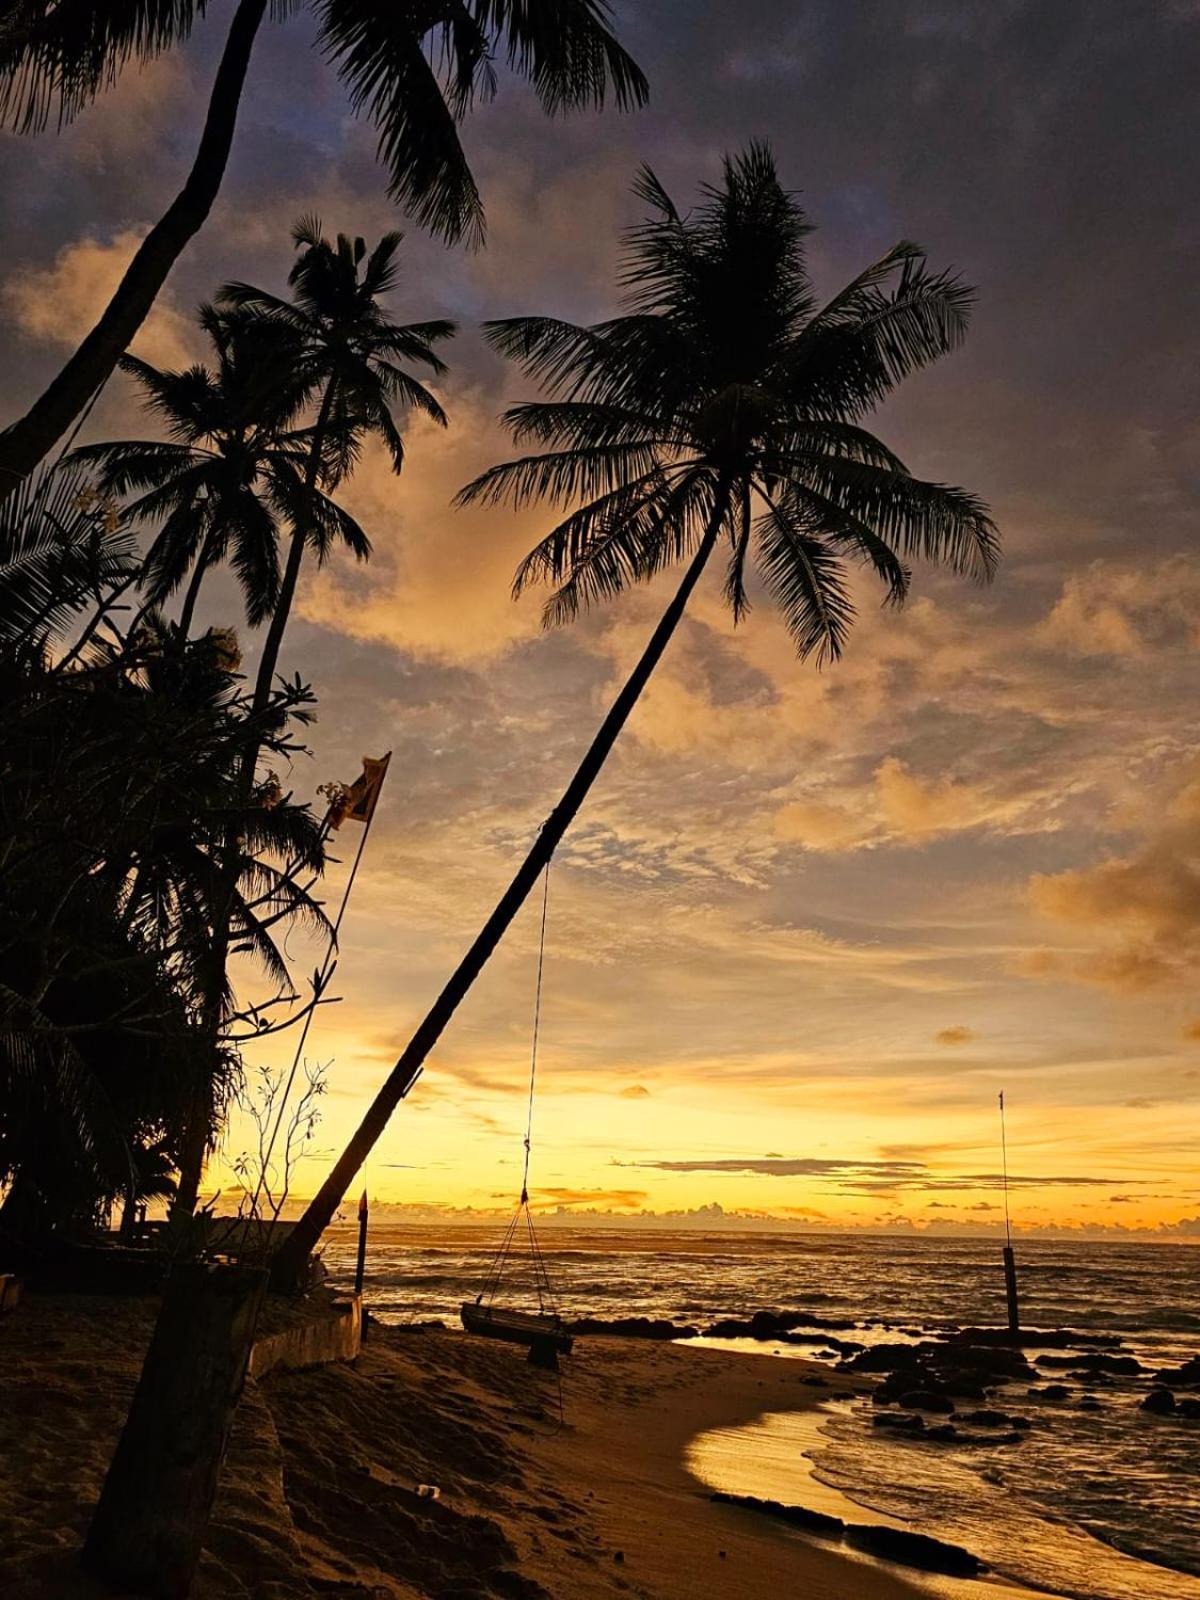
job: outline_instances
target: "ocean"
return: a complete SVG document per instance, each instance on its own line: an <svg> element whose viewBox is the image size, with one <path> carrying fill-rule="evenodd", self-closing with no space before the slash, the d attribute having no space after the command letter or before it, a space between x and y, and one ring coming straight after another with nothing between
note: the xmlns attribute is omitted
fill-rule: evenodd
<svg viewBox="0 0 1200 1600"><path fill-rule="evenodd" d="M694 1442L691 1469L712 1487L811 1505L814 1482L839 1492L863 1509L963 1545L1007 1578L1081 1600L1200 1600L1200 1422L1150 1416L1138 1408L1149 1379L1123 1376L1084 1384L1047 1368L1041 1382L1066 1382L1069 1398L1055 1404L1029 1398L1027 1381L1002 1390L991 1403L1032 1418L1033 1427L1019 1446L931 1446L872 1429L870 1400L829 1402L816 1414L771 1417ZM702 1326L762 1309L813 1311L839 1337L869 1344L919 1338L958 1327L1003 1325L1005 1309L999 1242L993 1239L578 1228L553 1224L539 1234L560 1313L568 1317L649 1316ZM1065 1328L1119 1336L1121 1349L1151 1371L1200 1354L1200 1249L1191 1246L1017 1240L1023 1326L1028 1330ZM383 1223L372 1226L365 1292L371 1312L393 1323L438 1319L457 1327L459 1302L480 1292L496 1252L499 1232L480 1227L404 1227ZM356 1230L337 1226L327 1238L326 1261L335 1284L350 1281ZM818 1332L807 1345L731 1342L782 1359L818 1355L826 1347ZM533 1277L524 1257L515 1260L500 1299L529 1304ZM1093 1393L1097 1408L1079 1403Z"/></svg>

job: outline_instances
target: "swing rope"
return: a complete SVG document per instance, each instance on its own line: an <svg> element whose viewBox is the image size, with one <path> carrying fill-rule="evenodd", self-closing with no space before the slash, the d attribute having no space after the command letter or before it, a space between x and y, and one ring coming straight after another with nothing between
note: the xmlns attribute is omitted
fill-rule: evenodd
<svg viewBox="0 0 1200 1600"><path fill-rule="evenodd" d="M528 1205L528 1179L530 1166L534 1100L540 1025L548 903L550 864L548 860L544 874L542 903L532 1036L531 1058L526 1130L524 1140L524 1167L520 1200L522 1205Z"/></svg>
<svg viewBox="0 0 1200 1600"><path fill-rule="evenodd" d="M499 1288L522 1221L524 1220L535 1289L540 1313L558 1314L545 1260L534 1229L528 1189L532 1147L532 1136L545 958L550 866L548 861L544 873L533 1018L526 1128L523 1141L524 1159L520 1195L517 1208L507 1227L498 1253L479 1298L481 1303L491 1305Z"/></svg>

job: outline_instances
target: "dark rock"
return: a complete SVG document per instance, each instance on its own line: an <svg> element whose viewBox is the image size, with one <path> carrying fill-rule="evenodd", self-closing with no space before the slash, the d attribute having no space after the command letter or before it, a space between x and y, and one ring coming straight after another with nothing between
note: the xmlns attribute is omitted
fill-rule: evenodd
<svg viewBox="0 0 1200 1600"><path fill-rule="evenodd" d="M1170 1415L1175 1413L1176 1409L1175 1395L1165 1388L1156 1387L1141 1401L1140 1409L1159 1415Z"/></svg>
<svg viewBox="0 0 1200 1600"><path fill-rule="evenodd" d="M1178 1367L1163 1369L1153 1375L1153 1381L1157 1384L1167 1386L1173 1389L1200 1386L1200 1355L1191 1358Z"/></svg>
<svg viewBox="0 0 1200 1600"><path fill-rule="evenodd" d="M1089 1374L1099 1373L1125 1375L1136 1375L1145 1370L1137 1359L1131 1356L1121 1356L1102 1353L1090 1353L1081 1355L1039 1355L1036 1359L1039 1367L1054 1368L1069 1368Z"/></svg>
<svg viewBox="0 0 1200 1600"><path fill-rule="evenodd" d="M885 1428L893 1431L912 1434L922 1434L925 1430L925 1422L921 1416L909 1414L885 1413L874 1414L871 1425L878 1428Z"/></svg>
<svg viewBox="0 0 1200 1600"><path fill-rule="evenodd" d="M962 1446L990 1447L1000 1445L1010 1445L1024 1442L1025 1432L1012 1429L1004 1432L992 1431L981 1433L967 1432L954 1424L941 1424L926 1430L923 1436L926 1440L936 1443L946 1443Z"/></svg>
<svg viewBox="0 0 1200 1600"><path fill-rule="evenodd" d="M576 1335L610 1335L655 1340L689 1339L698 1336L699 1329L692 1325L679 1325L665 1319L650 1319L643 1316L613 1319L589 1318L580 1319L571 1325L571 1332Z"/></svg>
<svg viewBox="0 0 1200 1600"><path fill-rule="evenodd" d="M854 1323L843 1319L825 1318L806 1311L776 1312L759 1310L748 1319L729 1318L721 1319L704 1330L707 1337L728 1338L778 1339L783 1335L798 1329L807 1329L823 1333L827 1330L854 1327ZM837 1340L828 1340L830 1344L836 1345Z"/></svg>
<svg viewBox="0 0 1200 1600"><path fill-rule="evenodd" d="M988 1428L1006 1428L1012 1430L1028 1430L1032 1425L1028 1418L1014 1416L1002 1411L986 1408L957 1414L956 1421L965 1425Z"/></svg>
<svg viewBox="0 0 1200 1600"><path fill-rule="evenodd" d="M1038 1398L1051 1401L1061 1401L1067 1399L1071 1393L1070 1387L1060 1384L1051 1384L1040 1388L1032 1387L1027 1391L1030 1397Z"/></svg>
<svg viewBox="0 0 1200 1600"><path fill-rule="evenodd" d="M815 1332L811 1330L807 1332L801 1331L788 1331L778 1334L779 1342L792 1345L815 1343L818 1338L833 1351L843 1356L855 1355L866 1348L860 1341L844 1340L821 1331Z"/></svg>
<svg viewBox="0 0 1200 1600"><path fill-rule="evenodd" d="M971 1371L991 1376L1018 1377L1033 1375L1034 1370L1021 1350L1003 1346L965 1346L953 1346L953 1356L941 1355L942 1362L948 1362L955 1371ZM945 1349L935 1345L932 1349L939 1352Z"/></svg>
<svg viewBox="0 0 1200 1600"><path fill-rule="evenodd" d="M801 1379L802 1383L807 1386L821 1388L830 1387L829 1381L821 1374L815 1373Z"/></svg>
<svg viewBox="0 0 1200 1600"><path fill-rule="evenodd" d="M957 1576L974 1577L986 1570L980 1561L963 1548L910 1531L879 1526L850 1524L845 1529L845 1542L853 1548L876 1557L927 1571Z"/></svg>
<svg viewBox="0 0 1200 1600"><path fill-rule="evenodd" d="M989 1390L968 1375L959 1373L943 1374L941 1379L944 1389L956 1398L980 1402L988 1397Z"/></svg>
<svg viewBox="0 0 1200 1600"><path fill-rule="evenodd" d="M717 1491L710 1494L710 1501L734 1505L776 1518L808 1532L827 1537L840 1537L846 1528L841 1519L800 1506L783 1504L778 1501Z"/></svg>
<svg viewBox="0 0 1200 1600"><path fill-rule="evenodd" d="M1189 1420L1200 1420L1200 1399L1193 1397L1185 1397L1176 1401L1176 1415Z"/></svg>
<svg viewBox="0 0 1200 1600"><path fill-rule="evenodd" d="M1085 1333L1069 1329L1028 1331L1014 1342L1019 1346L1050 1349L1095 1348L1118 1348L1122 1341L1118 1336ZM937 1335L946 1342L954 1344L1013 1346L1014 1340L1007 1328L979 1328L969 1327Z"/></svg>
<svg viewBox="0 0 1200 1600"><path fill-rule="evenodd" d="M931 1390L913 1390L899 1396L897 1403L906 1409L912 1411L923 1411L951 1415L955 1408L952 1400L942 1392Z"/></svg>
<svg viewBox="0 0 1200 1600"><path fill-rule="evenodd" d="M847 1370L869 1372L892 1373L903 1369L914 1370L922 1364L921 1345L883 1343L867 1348L850 1358L845 1364Z"/></svg>

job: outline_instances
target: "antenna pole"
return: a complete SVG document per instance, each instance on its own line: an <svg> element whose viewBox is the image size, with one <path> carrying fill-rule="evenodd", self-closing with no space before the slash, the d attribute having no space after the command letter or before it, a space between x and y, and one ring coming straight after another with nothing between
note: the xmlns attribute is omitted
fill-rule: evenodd
<svg viewBox="0 0 1200 1600"><path fill-rule="evenodd" d="M1003 1256L1009 1336L1013 1343L1019 1342L1020 1336L1019 1306L1014 1252L1012 1242L1009 1202L1004 1094L1002 1090L999 1095L1002 1153L1002 1179L1006 1241L1002 1251Z"/></svg>

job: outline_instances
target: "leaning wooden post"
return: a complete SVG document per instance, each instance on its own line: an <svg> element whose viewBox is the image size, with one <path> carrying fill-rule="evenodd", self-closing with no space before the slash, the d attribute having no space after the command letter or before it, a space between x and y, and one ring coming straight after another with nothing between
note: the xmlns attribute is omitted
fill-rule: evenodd
<svg viewBox="0 0 1200 1600"><path fill-rule="evenodd" d="M1002 1090L999 1095L1002 1144L1002 1175L1006 1237L1003 1256L1007 1306L1008 1331L1011 1342L1019 1342L1020 1331L1019 1305L1014 1252L1012 1245L1008 1193L1008 1186L1004 1095Z"/></svg>
<svg viewBox="0 0 1200 1600"><path fill-rule="evenodd" d="M234 1414L243 1387L257 1319L266 1284L264 1269L190 1261L174 1266L128 1416L102 1488L83 1551L83 1566L115 1588L160 1600L182 1600L191 1592Z"/></svg>
<svg viewBox="0 0 1200 1600"><path fill-rule="evenodd" d="M354 1290L356 1296L361 1297L363 1291L369 1212L368 1194L365 1188L360 1198L358 1210L358 1240ZM361 1339L364 1343L367 1338L368 1319L364 1310L360 1311Z"/></svg>

